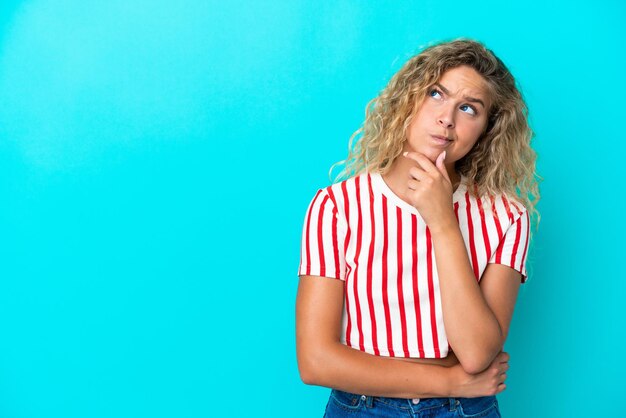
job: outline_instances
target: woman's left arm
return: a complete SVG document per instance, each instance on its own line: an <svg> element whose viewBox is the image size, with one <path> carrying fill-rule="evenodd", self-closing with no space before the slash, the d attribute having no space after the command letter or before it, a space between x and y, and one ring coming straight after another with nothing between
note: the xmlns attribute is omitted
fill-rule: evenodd
<svg viewBox="0 0 626 418"><path fill-rule="evenodd" d="M459 225L453 210L452 199L452 184L443 163L446 153L440 155L435 164L423 155L418 153L407 153L406 157L414 160L418 165L410 169L411 178L408 182L408 196L412 205L416 207L428 226L434 249L442 303L443 318L448 341L462 366L467 373L478 373L485 369L502 349L508 332L521 280L521 274L508 266L496 264L488 264L479 284L474 275Z"/></svg>
<svg viewBox="0 0 626 418"><path fill-rule="evenodd" d="M460 363L468 373L478 373L485 369L502 349L507 335L521 281L521 274L510 267L498 264L488 264L478 284L471 267L467 252L458 224L449 228L431 229L433 243L438 273L444 323L448 340Z"/></svg>

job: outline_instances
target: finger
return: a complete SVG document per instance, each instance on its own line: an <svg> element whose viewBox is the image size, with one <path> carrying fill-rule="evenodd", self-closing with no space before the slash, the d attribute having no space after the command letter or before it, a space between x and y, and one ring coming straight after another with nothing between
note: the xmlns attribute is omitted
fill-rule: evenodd
<svg viewBox="0 0 626 418"><path fill-rule="evenodd" d="M410 190L414 191L418 189L420 185L419 181L410 179L407 184L407 185Z"/></svg>
<svg viewBox="0 0 626 418"><path fill-rule="evenodd" d="M420 153L414 152L405 152L403 155L406 157L411 159L418 163L423 170L430 173L438 173L439 171L435 165L424 155Z"/></svg>
<svg viewBox="0 0 626 418"><path fill-rule="evenodd" d="M422 169L418 167L411 167L409 170L409 174L411 178L420 181L424 180L427 176L427 173Z"/></svg>
<svg viewBox="0 0 626 418"><path fill-rule="evenodd" d="M444 163L446 156L446 151L444 150L437 158L436 162L436 166L443 176L450 182L451 182L450 178L449 178L447 170L445 167Z"/></svg>

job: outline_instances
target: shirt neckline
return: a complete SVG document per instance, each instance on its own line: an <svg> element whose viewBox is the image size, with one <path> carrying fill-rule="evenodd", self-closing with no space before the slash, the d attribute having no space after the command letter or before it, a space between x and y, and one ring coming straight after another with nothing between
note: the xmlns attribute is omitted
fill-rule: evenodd
<svg viewBox="0 0 626 418"><path fill-rule="evenodd" d="M415 214L419 214L419 211L413 206L396 195L385 182L380 173L368 173L372 180L372 186L376 189L388 199L401 208ZM467 178L461 174L461 178L459 184L453 194L452 198L454 203L458 201L465 193L467 189L466 184Z"/></svg>

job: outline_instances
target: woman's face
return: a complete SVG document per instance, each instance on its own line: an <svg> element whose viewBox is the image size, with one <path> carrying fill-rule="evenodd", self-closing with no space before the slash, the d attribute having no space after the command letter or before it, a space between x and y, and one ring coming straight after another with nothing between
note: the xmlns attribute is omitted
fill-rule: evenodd
<svg viewBox="0 0 626 418"><path fill-rule="evenodd" d="M449 166L460 159L468 153L486 129L490 104L487 85L484 79L473 69L467 66L461 66L446 71L439 80L428 92L423 103L412 120L407 130L407 140L404 147L404 151L416 151L426 155L433 163L444 149L446 153L445 165Z"/></svg>

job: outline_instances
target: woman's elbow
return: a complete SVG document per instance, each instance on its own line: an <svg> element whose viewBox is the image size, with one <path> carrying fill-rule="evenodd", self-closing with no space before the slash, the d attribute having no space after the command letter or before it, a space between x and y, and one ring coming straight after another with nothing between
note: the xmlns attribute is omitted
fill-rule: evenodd
<svg viewBox="0 0 626 418"><path fill-rule="evenodd" d="M316 385L318 386L323 385L324 377L324 368L323 354L322 350L313 348L298 351L298 366L300 378L304 384L311 385Z"/></svg>
<svg viewBox="0 0 626 418"><path fill-rule="evenodd" d="M500 348L496 350L485 350L474 353L466 353L464 356L457 353L458 360L465 372L469 374L478 374L488 369L497 355L501 350Z"/></svg>
<svg viewBox="0 0 626 418"><path fill-rule="evenodd" d="M461 366L466 373L474 375L482 372L488 368L490 364L482 360L477 358L477 359L466 360L464 361L460 361Z"/></svg>
<svg viewBox="0 0 626 418"><path fill-rule="evenodd" d="M307 385L318 385L318 377L316 373L316 367L313 366L310 361L306 360L298 359L298 366L300 378L303 383Z"/></svg>

